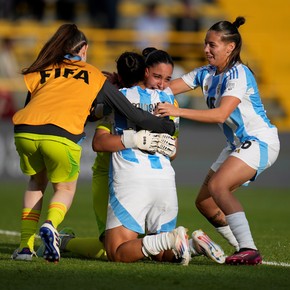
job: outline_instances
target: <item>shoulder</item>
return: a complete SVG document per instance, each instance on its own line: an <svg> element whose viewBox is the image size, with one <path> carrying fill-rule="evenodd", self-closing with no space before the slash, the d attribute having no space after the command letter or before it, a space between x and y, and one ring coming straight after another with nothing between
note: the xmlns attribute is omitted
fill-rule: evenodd
<svg viewBox="0 0 290 290"><path fill-rule="evenodd" d="M216 68L214 66L208 65L207 65L200 67L196 68L188 73L184 75L193 76L199 75L214 74L216 70Z"/></svg>
<svg viewBox="0 0 290 290"><path fill-rule="evenodd" d="M169 95L173 95L173 93L170 87L168 87L162 91Z"/></svg>
<svg viewBox="0 0 290 290"><path fill-rule="evenodd" d="M173 97L174 97L174 95L170 87L165 88L164 90L156 89L145 89L152 94L156 94L164 96Z"/></svg>
<svg viewBox="0 0 290 290"><path fill-rule="evenodd" d="M236 79L246 74L250 73L252 74L251 70L245 65L240 63L236 63L233 67L226 72L226 76L231 79Z"/></svg>
<svg viewBox="0 0 290 290"><path fill-rule="evenodd" d="M255 77L253 73L248 66L245 65L240 63L236 63L225 75L224 80L227 83L236 83L236 85L246 87L256 86L256 82Z"/></svg>
<svg viewBox="0 0 290 290"><path fill-rule="evenodd" d="M104 76L105 77L101 71L96 67L91 64L84 62L80 62L81 64L81 68L82 66L88 70L95 72L98 74L100 74Z"/></svg>
<svg viewBox="0 0 290 290"><path fill-rule="evenodd" d="M136 86L128 88L125 88L127 87L121 88L118 90L121 92L126 96L128 94L133 94L131 93L135 94L138 93L140 87Z"/></svg>

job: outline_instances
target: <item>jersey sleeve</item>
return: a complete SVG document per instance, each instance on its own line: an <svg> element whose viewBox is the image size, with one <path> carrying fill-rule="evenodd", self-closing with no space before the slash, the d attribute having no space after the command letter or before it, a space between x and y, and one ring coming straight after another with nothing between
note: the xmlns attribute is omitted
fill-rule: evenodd
<svg viewBox="0 0 290 290"><path fill-rule="evenodd" d="M240 68L236 68L231 70L227 73L227 77L225 79L225 89L223 92L222 97L225 96L231 96L236 97L242 100L245 95L247 95L247 83L248 83L245 72L240 66Z"/></svg>
<svg viewBox="0 0 290 290"><path fill-rule="evenodd" d="M197 74L198 76L198 69L194 69L194 70L186 74L185 74L181 77L184 82L192 89L194 89L201 85L200 84L198 81Z"/></svg>

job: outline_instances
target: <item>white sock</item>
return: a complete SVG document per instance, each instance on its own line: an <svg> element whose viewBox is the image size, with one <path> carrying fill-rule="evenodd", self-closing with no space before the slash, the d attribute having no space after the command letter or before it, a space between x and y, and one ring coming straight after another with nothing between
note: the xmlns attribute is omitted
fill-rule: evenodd
<svg viewBox="0 0 290 290"><path fill-rule="evenodd" d="M248 248L257 250L257 249L253 240L249 225L244 212L236 212L238 213L231 214L226 216L226 219L232 232L239 244L239 248Z"/></svg>
<svg viewBox="0 0 290 290"><path fill-rule="evenodd" d="M216 231L224 237L229 243L231 245L234 247L235 247L236 251L239 251L239 245L236 239L231 230L229 225L225 226L216 228Z"/></svg>
<svg viewBox="0 0 290 290"><path fill-rule="evenodd" d="M152 255L154 256L160 253L161 251L168 250L172 249L172 243L175 241L172 241L172 233L168 232L164 233L161 233L156 235L152 235L146 236L143 239L143 243L142 250L143 254L147 257Z"/></svg>

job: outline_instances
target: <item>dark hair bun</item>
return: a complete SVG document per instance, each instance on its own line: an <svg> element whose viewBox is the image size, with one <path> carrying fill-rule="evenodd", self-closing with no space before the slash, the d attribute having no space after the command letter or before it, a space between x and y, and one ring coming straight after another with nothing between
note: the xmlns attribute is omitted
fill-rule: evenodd
<svg viewBox="0 0 290 290"><path fill-rule="evenodd" d="M240 16L238 16L234 22L232 24L237 28L238 28L246 22L244 21L246 21L244 17Z"/></svg>
<svg viewBox="0 0 290 290"><path fill-rule="evenodd" d="M143 49L142 54L145 59L151 52L158 50L156 48L152 47L145 47L147 48Z"/></svg>

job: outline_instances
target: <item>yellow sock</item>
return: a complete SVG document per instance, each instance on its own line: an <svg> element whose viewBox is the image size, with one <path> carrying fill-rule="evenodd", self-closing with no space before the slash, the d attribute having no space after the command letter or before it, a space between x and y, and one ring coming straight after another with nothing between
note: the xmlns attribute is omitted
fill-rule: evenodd
<svg viewBox="0 0 290 290"><path fill-rule="evenodd" d="M34 249L34 245L35 235L41 211L39 210L34 210L30 208L23 208L22 212L21 225L21 238L20 247L19 245L20 250L24 248L29 248L32 252Z"/></svg>
<svg viewBox="0 0 290 290"><path fill-rule="evenodd" d="M103 243L97 238L74 238L70 240L66 246L65 250L82 256L88 258L93 258L98 259L107 260L107 258Z"/></svg>
<svg viewBox="0 0 290 290"><path fill-rule="evenodd" d="M63 220L67 211L67 208L65 204L58 202L54 202L49 205L48 210L47 220L50 220L55 228L59 227L58 226Z"/></svg>

